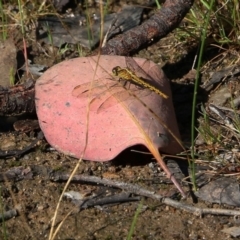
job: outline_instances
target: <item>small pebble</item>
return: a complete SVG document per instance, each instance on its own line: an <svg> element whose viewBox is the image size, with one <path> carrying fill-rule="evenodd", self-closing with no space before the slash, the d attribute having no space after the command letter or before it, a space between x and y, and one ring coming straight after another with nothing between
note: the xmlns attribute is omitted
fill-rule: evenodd
<svg viewBox="0 0 240 240"><path fill-rule="evenodd" d="M7 138L6 138L2 140L1 143L1 150L5 151L12 150L16 148L16 143L14 138L14 140Z"/></svg>

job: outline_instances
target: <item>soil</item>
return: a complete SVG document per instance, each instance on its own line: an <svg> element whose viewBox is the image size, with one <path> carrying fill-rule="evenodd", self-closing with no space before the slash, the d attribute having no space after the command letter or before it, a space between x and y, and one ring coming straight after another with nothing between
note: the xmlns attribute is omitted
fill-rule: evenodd
<svg viewBox="0 0 240 240"><path fill-rule="evenodd" d="M1 183L1 208L3 212L18 207L18 216L11 219L1 224L1 239L49 239L51 223L61 194L66 183L53 182L43 173L20 181L10 181ZM165 205L155 200L141 197L142 206L131 239L188 239L192 240L205 239L234 239L220 230L239 225L239 220L231 216L218 216L208 215L200 217L190 213ZM60 205L57 216L55 228L63 221L55 239L107 240L114 239L126 239L130 230L134 217L141 201L135 201L112 205L97 206L80 210L71 200L64 197ZM172 84L173 98L182 139L185 145L189 146L190 139L191 105L194 82L189 74L198 48L188 43L179 43L175 31L165 38L151 46L139 52L138 56L153 60L161 65ZM103 163L83 161L78 169L77 174L110 178L124 182L138 184L145 188L164 195L170 196L177 200L186 202L191 205L198 206L202 208L234 208L227 206L210 203L194 199L189 195L187 200L181 200L175 189L156 164L150 155L143 155L139 153L133 153L128 149L111 162ZM15 167L42 166L60 173L71 173L78 161L78 160L62 154L51 148L44 139L37 147L19 157L1 158L0 173ZM16 120L15 116L7 119L0 132L1 150L12 150L21 149L32 143L36 139L39 129L26 133L14 131L11 126ZM107 186L97 186L90 184L71 183L66 191L78 191L84 196L105 195L122 192ZM31 42L32 56L34 62L49 65L54 63L56 59L49 59L43 52L39 54L39 46L35 41ZM218 49L212 50L212 47L207 53L203 79L213 70L211 59L221 53ZM197 101L205 103L207 95L203 90ZM223 61L219 68L224 69L229 65ZM29 117L36 120L36 116L26 116ZM184 188L187 192L189 189L186 185Z"/></svg>

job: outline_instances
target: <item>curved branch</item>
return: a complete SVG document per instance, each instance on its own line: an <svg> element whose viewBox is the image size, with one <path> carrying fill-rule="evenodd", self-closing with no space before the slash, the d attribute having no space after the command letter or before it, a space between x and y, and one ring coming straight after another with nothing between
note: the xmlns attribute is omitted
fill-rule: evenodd
<svg viewBox="0 0 240 240"><path fill-rule="evenodd" d="M102 48L102 54L111 55L126 55L137 50L141 47L153 41L159 40L165 36L175 28L176 28L192 6L194 0L167 0L164 4L161 9L148 20L141 25L134 28L108 41L105 47Z"/></svg>

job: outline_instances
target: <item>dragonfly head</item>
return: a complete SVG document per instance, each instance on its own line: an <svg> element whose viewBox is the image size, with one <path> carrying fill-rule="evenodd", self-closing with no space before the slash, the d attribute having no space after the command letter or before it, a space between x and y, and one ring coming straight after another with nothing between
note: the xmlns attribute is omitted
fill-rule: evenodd
<svg viewBox="0 0 240 240"><path fill-rule="evenodd" d="M113 68L112 71L112 72L114 76L118 76L119 74L119 72L122 68L119 66L117 66Z"/></svg>

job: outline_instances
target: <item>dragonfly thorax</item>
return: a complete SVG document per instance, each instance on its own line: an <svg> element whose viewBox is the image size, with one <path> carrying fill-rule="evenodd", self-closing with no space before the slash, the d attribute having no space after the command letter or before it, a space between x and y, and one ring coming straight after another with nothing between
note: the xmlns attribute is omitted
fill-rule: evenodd
<svg viewBox="0 0 240 240"><path fill-rule="evenodd" d="M135 75L132 71L127 68L123 68L119 66L117 66L113 68L112 71L114 75L119 77L120 79L128 81L133 81L133 79L135 76Z"/></svg>

